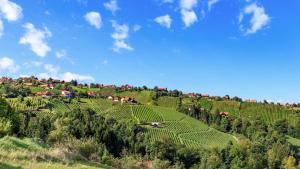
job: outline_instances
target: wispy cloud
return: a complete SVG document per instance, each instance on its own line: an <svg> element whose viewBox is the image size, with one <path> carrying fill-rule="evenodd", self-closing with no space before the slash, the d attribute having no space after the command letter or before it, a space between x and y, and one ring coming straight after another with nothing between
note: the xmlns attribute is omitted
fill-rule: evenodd
<svg viewBox="0 0 300 169"><path fill-rule="evenodd" d="M259 6L255 3L253 3L249 5L240 13L239 18L240 27L241 31L245 32L246 35L255 33L261 29L265 26L270 22L270 17L267 15L263 6ZM252 15L251 19L250 20L249 27L245 29L243 24L242 26L242 24L245 15Z"/></svg>
<svg viewBox="0 0 300 169"><path fill-rule="evenodd" d="M112 20L111 22L113 27L115 31L114 32L111 36L114 40L113 46L113 50L114 52L118 52L122 49L130 51L134 49L124 41L129 37L129 29L128 25L124 24L121 25L116 22L117 21Z"/></svg>
<svg viewBox="0 0 300 169"><path fill-rule="evenodd" d="M118 6L117 1L116 0L112 0L103 4L106 9L110 11L111 11L114 15L116 11L120 9Z"/></svg>
<svg viewBox="0 0 300 169"><path fill-rule="evenodd" d="M84 16L84 17L88 23L96 28L96 29L100 29L102 26L102 19L100 13L93 11L89 12Z"/></svg>
<svg viewBox="0 0 300 169"><path fill-rule="evenodd" d="M133 31L135 32L139 31L142 27L141 25L135 24L133 27Z"/></svg>
<svg viewBox="0 0 300 169"><path fill-rule="evenodd" d="M47 54L47 53L51 51L51 49L48 45L45 40L50 37L52 36L52 34L48 29L47 27L44 27L44 30L38 29L31 23L26 23L26 24L22 26L24 27L26 31L24 35L21 38L19 42L20 44L29 45L30 45L31 50L37 55L41 57L45 57Z"/></svg>
<svg viewBox="0 0 300 169"><path fill-rule="evenodd" d="M172 21L171 17L167 14L167 15L157 17L153 20L162 26L168 28L168 30L171 26Z"/></svg>
<svg viewBox="0 0 300 169"><path fill-rule="evenodd" d="M67 55L67 51L63 49L59 51L56 51L56 56L59 60L60 59L66 56Z"/></svg>
<svg viewBox="0 0 300 169"><path fill-rule="evenodd" d="M218 0L208 0L208 11L211 11L212 7L217 3L220 1Z"/></svg>

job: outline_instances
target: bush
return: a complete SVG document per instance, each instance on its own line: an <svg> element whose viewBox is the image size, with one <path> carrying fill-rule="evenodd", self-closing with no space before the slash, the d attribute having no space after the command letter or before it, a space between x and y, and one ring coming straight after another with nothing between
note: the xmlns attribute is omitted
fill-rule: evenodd
<svg viewBox="0 0 300 169"><path fill-rule="evenodd" d="M10 133L11 132L11 128L12 126L10 120L9 120L5 118L1 118L0 116L0 137L2 137Z"/></svg>

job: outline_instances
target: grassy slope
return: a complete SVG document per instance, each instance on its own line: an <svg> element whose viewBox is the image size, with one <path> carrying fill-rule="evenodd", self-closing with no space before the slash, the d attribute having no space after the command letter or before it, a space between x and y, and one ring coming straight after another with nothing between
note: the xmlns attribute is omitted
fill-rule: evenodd
<svg viewBox="0 0 300 169"><path fill-rule="evenodd" d="M47 168L51 169L55 168L60 169L73 169L71 168L78 169L76 168L84 169L109 168L105 166L97 163L93 163L85 161L72 161L64 160L51 154L48 148L32 140L27 138L23 139L19 139L14 137L10 137L6 136L6 137L0 139L0 169L38 169L43 168L47 169Z"/></svg>
<svg viewBox="0 0 300 169"><path fill-rule="evenodd" d="M300 156L300 139L292 138L294 137L287 136L288 142L289 142L294 146L296 147L298 151L298 155Z"/></svg>

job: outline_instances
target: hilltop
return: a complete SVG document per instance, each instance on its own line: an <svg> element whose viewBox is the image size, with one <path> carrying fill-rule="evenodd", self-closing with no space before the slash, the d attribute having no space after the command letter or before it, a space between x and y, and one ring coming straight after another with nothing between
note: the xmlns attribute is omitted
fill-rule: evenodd
<svg viewBox="0 0 300 169"><path fill-rule="evenodd" d="M37 147L25 151L26 157L32 151L42 153L46 162L63 167L48 159L57 158L45 154L58 147L67 148L69 154L81 157L77 160L71 159L74 168L87 168L87 164L92 161L97 162L91 166L105 167L102 163L119 168L127 160L133 162L124 167L151 168L157 165L189 168L196 164L205 168L209 166L250 166L258 168L266 163L270 166L275 165L285 166L290 161L296 161L290 165L297 165L299 158L300 119L298 105L283 105L265 102L258 102L252 99L244 100L238 97L223 96L223 97L197 93L184 93L178 90L169 90L165 88L156 87L152 89L145 86L139 87L128 85L80 84L76 81L67 82L53 79L38 79L34 77L14 79L3 77L0 81L0 93L2 97L0 118L1 122L0 133L3 137L0 143L9 148L15 146L4 142L22 142L17 145L23 145L32 138L38 138L44 146L36 145L31 142L25 144ZM242 158L237 154L231 154L229 159L220 153L224 151L243 151L251 147L255 149L258 145L265 148L258 152L245 152L246 156ZM272 158L280 163L266 162L269 153L280 153ZM0 159L3 166L12 164L4 161L11 161L9 156ZM235 158L248 161L242 164L235 164ZM259 154L261 159L257 159L250 164L249 160ZM91 144L97 144L98 148L91 148ZM225 160L229 160L231 164L221 163ZM20 138L8 137L4 135L13 135ZM69 163L69 158L61 163ZM13 161L20 165L23 161ZM209 164L209 160L213 160L213 163ZM31 168L26 164L24 168Z"/></svg>

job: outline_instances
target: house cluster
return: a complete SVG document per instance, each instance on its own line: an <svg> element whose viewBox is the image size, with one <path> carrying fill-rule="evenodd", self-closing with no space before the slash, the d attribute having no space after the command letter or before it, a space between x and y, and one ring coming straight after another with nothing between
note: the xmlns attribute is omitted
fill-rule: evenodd
<svg viewBox="0 0 300 169"><path fill-rule="evenodd" d="M45 89L54 89L56 85L52 83L48 83L50 84L42 84L38 86Z"/></svg>
<svg viewBox="0 0 300 169"><path fill-rule="evenodd" d="M108 99L114 102L128 103L132 104L136 104L138 103L134 98L127 96L108 96Z"/></svg>
<svg viewBox="0 0 300 169"><path fill-rule="evenodd" d="M55 94L53 92L45 91L43 92L38 92L34 95L40 97L45 97L45 98L54 96Z"/></svg>
<svg viewBox="0 0 300 169"><path fill-rule="evenodd" d="M246 101L244 102L253 103L257 103L257 100L253 99L247 99L243 101Z"/></svg>
<svg viewBox="0 0 300 169"><path fill-rule="evenodd" d="M0 84L2 84L6 82L12 81L12 78L6 77L1 77L0 80Z"/></svg>
<svg viewBox="0 0 300 169"><path fill-rule="evenodd" d="M201 96L201 94L197 93L189 93L186 95L190 98L200 98Z"/></svg>
<svg viewBox="0 0 300 169"><path fill-rule="evenodd" d="M229 112L220 112L219 115L221 115L223 117L227 118L229 116Z"/></svg>

